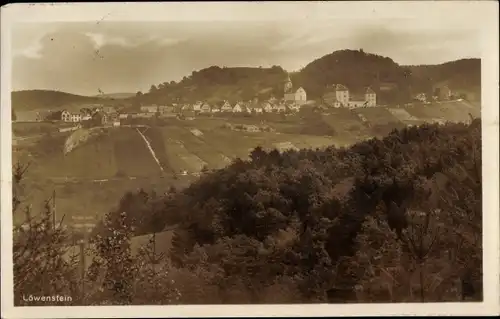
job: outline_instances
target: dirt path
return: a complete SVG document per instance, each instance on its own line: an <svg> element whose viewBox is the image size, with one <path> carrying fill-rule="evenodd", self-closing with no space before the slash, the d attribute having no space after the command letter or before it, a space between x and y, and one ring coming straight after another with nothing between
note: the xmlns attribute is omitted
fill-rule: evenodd
<svg viewBox="0 0 500 319"><path fill-rule="evenodd" d="M164 172L164 168L162 167L160 162L150 144L146 137L143 134L137 127L136 130L139 134L140 134L149 150L152 156L156 162L157 162L158 166L162 172Z"/></svg>

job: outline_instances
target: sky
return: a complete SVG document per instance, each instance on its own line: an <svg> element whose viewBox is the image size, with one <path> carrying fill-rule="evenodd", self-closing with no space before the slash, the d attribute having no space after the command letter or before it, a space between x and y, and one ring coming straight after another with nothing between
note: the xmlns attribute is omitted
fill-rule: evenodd
<svg viewBox="0 0 500 319"><path fill-rule="evenodd" d="M360 20L352 19L314 19L262 21L176 21L148 22L134 21L52 22L18 23L12 27L12 90L35 89L50 89L85 95L96 95L100 92L109 93L147 91L151 85L173 80L177 81L197 70L214 65L268 67L278 64L288 71L296 71L318 58L337 50L346 49L362 49L367 52L390 57L398 64L437 64L457 59L481 56L477 30L464 20L447 24L441 19L388 19Z"/></svg>

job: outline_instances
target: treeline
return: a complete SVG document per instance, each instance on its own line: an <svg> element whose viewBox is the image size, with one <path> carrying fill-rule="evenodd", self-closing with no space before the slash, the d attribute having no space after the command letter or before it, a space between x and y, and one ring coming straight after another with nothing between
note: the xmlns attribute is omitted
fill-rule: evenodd
<svg viewBox="0 0 500 319"><path fill-rule="evenodd" d="M277 151L266 152L259 148L254 150L249 161L238 160L225 169L207 172L196 182L184 190L171 189L167 194L156 194L145 191L127 194L95 235L97 263L92 269L100 269L101 277L92 274L93 283L102 289L87 299L97 303L104 296L113 303L268 303L317 302L400 302L482 300L481 128L479 119L470 124L426 125L395 130L383 139L371 139L346 148L329 147L325 149L290 151L281 154ZM172 246L163 266L153 264L130 254L130 238L134 235L161 231L165 226L175 226L173 241L155 244ZM139 284L142 288L141 293L134 294Z"/></svg>

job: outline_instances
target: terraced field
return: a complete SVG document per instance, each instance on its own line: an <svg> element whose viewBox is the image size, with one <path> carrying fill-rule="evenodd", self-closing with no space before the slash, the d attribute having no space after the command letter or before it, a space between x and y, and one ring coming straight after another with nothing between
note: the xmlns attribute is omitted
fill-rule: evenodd
<svg viewBox="0 0 500 319"><path fill-rule="evenodd" d="M387 109L378 107L374 107L372 108L362 108L354 110L354 113L361 115L372 125L385 125L393 123L400 123L400 120L392 115Z"/></svg>
<svg viewBox="0 0 500 319"><path fill-rule="evenodd" d="M187 160L192 162L198 170L202 168L205 165L212 168L221 168L230 162L229 158L219 151L209 146L203 139L203 132L197 130L192 132L190 129L178 127L163 128L164 133L172 139L175 143L181 147L186 154L189 153L192 155L187 155ZM167 153L173 151L167 147L166 149ZM194 132L201 135L197 136ZM169 156L175 155L173 153Z"/></svg>
<svg viewBox="0 0 500 319"><path fill-rule="evenodd" d="M448 121L453 122L468 122L471 118L480 118L480 108L465 101L455 101L453 102L437 103L429 105L406 107L403 109L411 115L423 121L432 123L435 122L444 122Z"/></svg>
<svg viewBox="0 0 500 319"><path fill-rule="evenodd" d="M129 128L121 128L121 129L113 132L114 151L116 163L117 171L121 174L128 176L142 177L145 176L156 176L162 173L161 171L142 138L135 129Z"/></svg>
<svg viewBox="0 0 500 319"><path fill-rule="evenodd" d="M355 113L350 110L338 108L331 111L327 114L322 115L323 121L333 128L344 141L348 143L358 141L370 137L371 135L368 128L363 122Z"/></svg>

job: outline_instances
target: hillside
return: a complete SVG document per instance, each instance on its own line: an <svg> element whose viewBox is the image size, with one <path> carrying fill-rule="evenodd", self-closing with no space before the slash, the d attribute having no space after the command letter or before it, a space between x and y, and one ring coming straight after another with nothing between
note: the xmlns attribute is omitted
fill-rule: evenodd
<svg viewBox="0 0 500 319"><path fill-rule="evenodd" d="M301 86L305 88L309 99L316 99L321 98L326 86L335 83L341 83L347 86L351 91L359 91L368 86L372 87L378 94L378 101L382 104L404 103L409 101L412 95L421 92L431 92L433 85L448 83L451 89L476 92L480 84L480 59L457 60L439 65L403 66L398 64L390 58L364 52L360 50L340 50L324 56L313 61L298 72L291 73L291 78L295 87ZM183 100L189 102L193 102L197 100L218 101L226 99L231 101L248 100L256 96L266 98L272 95L276 97L282 97L284 80L286 79L286 71L277 66L270 68L236 68L213 66L194 72L179 82L167 82L152 86L150 91L141 93L138 100L148 103L166 103ZM391 85L393 89L386 90L382 87L387 84Z"/></svg>
<svg viewBox="0 0 500 319"><path fill-rule="evenodd" d="M179 82L167 82L156 85L152 85L150 91L140 95L139 100L144 103L165 103L177 101L194 102L201 100L213 102L228 100L234 103L239 100L248 100L258 96L262 98L267 98L273 95L278 96L282 91L283 84L286 77L286 73L281 67L275 66L271 68L263 68L241 67L229 68L225 67L211 66L211 67L196 71Z"/></svg>
<svg viewBox="0 0 500 319"><path fill-rule="evenodd" d="M414 89L424 92L430 92L435 84L447 84L453 91L472 92L480 92L481 78L481 59L460 59L462 60L453 61L438 65L429 65L407 66L411 71L413 80ZM480 94L477 94L477 98L480 99Z"/></svg>
<svg viewBox="0 0 500 319"><path fill-rule="evenodd" d="M58 91L46 90L24 90L22 91L15 91L11 93L12 108L16 111L30 111L40 109L53 109L62 107L68 105L74 104L97 103L102 102L102 98L77 95Z"/></svg>
<svg viewBox="0 0 500 319"><path fill-rule="evenodd" d="M305 302L369 302L451 301L463 298L482 299L480 290L461 290L460 283L466 276L473 287L481 286L481 243L473 237L481 233L480 120L471 125L449 124L445 126L427 125L394 131L383 138L364 141L347 148L330 147L317 150L299 150L281 154L256 148L248 161L237 161L225 169L205 174L185 189L171 192L160 198L141 192L126 194L113 214L117 218L124 210L136 221L137 234L175 227L173 237L159 243L158 249L165 251L171 247L170 258L175 268L205 271L205 285L216 285L238 295L234 303L260 300L268 303L271 296L262 293L277 283L282 288L279 295L271 293L274 298L297 298ZM426 257L419 257L415 242L426 248ZM452 200L453 196L467 197L467 201ZM453 254L443 254L443 249L453 249ZM467 208L466 216L456 212ZM353 286L361 287L354 293Z"/></svg>

